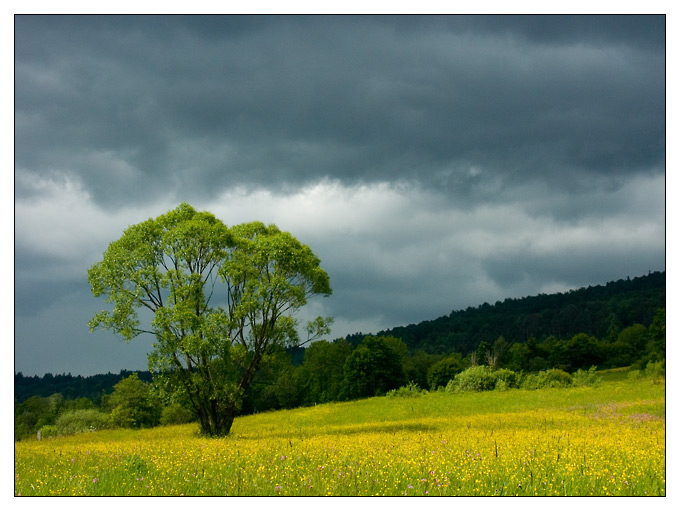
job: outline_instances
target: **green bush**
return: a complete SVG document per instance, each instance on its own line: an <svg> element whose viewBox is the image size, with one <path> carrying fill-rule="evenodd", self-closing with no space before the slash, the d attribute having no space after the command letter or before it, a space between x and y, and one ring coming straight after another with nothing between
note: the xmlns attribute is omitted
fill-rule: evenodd
<svg viewBox="0 0 680 511"><path fill-rule="evenodd" d="M509 390L510 387L506 381L502 379L497 379L496 382L495 386L495 390L500 391L505 391Z"/></svg>
<svg viewBox="0 0 680 511"><path fill-rule="evenodd" d="M475 392L491 390L495 387L496 379L493 373L488 366L473 366L456 375L453 380L450 380L446 387L446 391L455 393L466 392Z"/></svg>
<svg viewBox="0 0 680 511"><path fill-rule="evenodd" d="M627 379L633 381L638 381L641 377L641 371L639 370L631 370L627 375Z"/></svg>
<svg viewBox="0 0 680 511"><path fill-rule="evenodd" d="M576 387L595 386L599 385L602 381L602 378L597 376L595 366L591 366L589 370L580 369L575 372L572 376L572 385Z"/></svg>
<svg viewBox="0 0 680 511"><path fill-rule="evenodd" d="M560 369L550 369L534 374L528 375L520 386L525 389L556 388L562 388L570 386L572 383L572 377L566 372Z"/></svg>
<svg viewBox="0 0 680 511"><path fill-rule="evenodd" d="M41 438L46 438L53 437L57 436L58 432L57 426L53 425L46 425L41 428L40 432L41 434Z"/></svg>
<svg viewBox="0 0 680 511"><path fill-rule="evenodd" d="M194 421L195 419L191 411L176 403L172 403L163 409L160 418L160 424L163 425L186 424Z"/></svg>
<svg viewBox="0 0 680 511"><path fill-rule="evenodd" d="M657 362L649 361L645 369L645 376L651 379L655 383L665 379L665 359Z"/></svg>
<svg viewBox="0 0 680 511"><path fill-rule="evenodd" d="M509 388L517 388L519 385L520 376L512 370L503 368L497 370L492 373L495 379L495 388L501 390L505 390Z"/></svg>
<svg viewBox="0 0 680 511"><path fill-rule="evenodd" d="M71 435L88 431L93 431L109 427L109 416L95 409L83 409L66 412L57 418L56 425L57 431L59 435Z"/></svg>
<svg viewBox="0 0 680 511"><path fill-rule="evenodd" d="M410 383L397 389L390 390L386 394L387 397L416 397L428 394L427 390L420 389L420 387L415 382L410 382Z"/></svg>

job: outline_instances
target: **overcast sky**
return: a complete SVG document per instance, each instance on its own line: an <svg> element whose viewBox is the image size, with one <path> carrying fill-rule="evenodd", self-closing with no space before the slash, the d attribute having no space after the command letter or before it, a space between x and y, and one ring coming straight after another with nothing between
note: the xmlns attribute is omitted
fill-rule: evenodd
<svg viewBox="0 0 680 511"><path fill-rule="evenodd" d="M152 339L141 337L127 345L108 332L89 333L86 321L107 304L91 295L85 273L127 226L164 213L184 201L215 214L228 225L255 220L276 224L315 250L330 277L334 295L311 302L300 317L334 316L333 338L414 323L486 302L566 290L665 269L665 17L637 17L48 17L15 17L15 370L25 374L68 373L86 375L124 369L144 369Z"/></svg>

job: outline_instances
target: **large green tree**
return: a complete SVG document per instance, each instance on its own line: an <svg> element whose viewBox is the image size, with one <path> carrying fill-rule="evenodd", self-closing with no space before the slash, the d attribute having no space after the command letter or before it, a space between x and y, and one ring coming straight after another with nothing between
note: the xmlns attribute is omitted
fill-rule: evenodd
<svg viewBox="0 0 680 511"><path fill-rule="evenodd" d="M209 212L199 212L184 202L171 212L127 228L120 239L110 244L101 261L90 268L88 277L94 296L105 296L114 308L97 313L90 323L91 330L99 327L112 330L128 341L145 332L155 336L154 349L149 355L149 369L155 373L158 386L176 401L189 403L199 418L202 431L211 436L227 435L239 410L246 391L251 384L264 357L283 346L300 344L295 313L315 294L327 295L331 293L328 275L320 266L320 261L310 248L276 226L253 222L229 228ZM326 322L321 319L308 323L309 335L326 330ZM143 324L138 310L151 311L149 324Z"/></svg>

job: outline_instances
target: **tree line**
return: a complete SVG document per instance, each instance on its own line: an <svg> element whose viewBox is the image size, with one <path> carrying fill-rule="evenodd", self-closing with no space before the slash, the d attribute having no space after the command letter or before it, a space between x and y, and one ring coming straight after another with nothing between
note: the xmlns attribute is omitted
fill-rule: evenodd
<svg viewBox="0 0 680 511"><path fill-rule="evenodd" d="M467 355L481 347L492 345L501 337L511 344L520 344L504 354L504 363L509 356L514 369L529 370L539 368L551 359L558 365L568 365L547 353L554 351L555 339L572 338L579 333L599 340L599 351L603 353L594 357L602 367L630 366L644 349L645 327L650 327L658 310L665 308L665 272L653 272L648 275L575 290L564 293L545 294L472 307L432 320L378 332L375 336L399 338L407 347L405 362L408 376L423 387L429 386L415 367L427 366L427 361L434 360L439 356L455 352ZM117 374L111 373L86 376L47 373L43 376L25 376L20 372L15 375L14 397L19 404L32 396L46 397L59 392L67 401L85 397L98 404L104 395L111 394L116 383L131 375L132 371L124 370ZM345 357L364 340L367 334L355 333L333 342L342 348L336 347ZM284 350L293 367L301 366L309 347L288 347ZM151 382L153 374L148 371L137 371L141 381ZM307 372L324 374L324 362L319 362L316 369ZM271 381L271 367L258 377L263 381L267 372ZM559 331L564 331L566 336L557 335Z"/></svg>
<svg viewBox="0 0 680 511"><path fill-rule="evenodd" d="M242 414L384 395L408 384L414 388L435 390L449 387L473 368L486 368L490 374L506 374L505 380L519 384L519 379L528 374L570 374L598 368L630 367L641 370L665 361L665 309L658 309L649 326L635 324L621 330L616 336L603 339L580 333L569 339L561 339L551 336L540 342L531 337L528 341L509 342L501 335L492 343L482 342L468 354L454 351L444 354L434 354L419 350L410 354L405 343L396 337L367 335L356 347L344 339L312 342L304 351L301 363L294 366L292 354L283 349L272 353L265 358L243 402ZM142 427L187 422L198 419L186 402L164 400L151 383L141 380L137 373L121 373L112 394L103 394L98 401L83 397L68 400L60 392L44 397L34 396L23 402L15 404L15 438L24 438L47 426L47 432L75 432L87 429L87 424L95 423L99 426ZM14 381L20 384L24 379L54 381L54 376L27 378L17 374Z"/></svg>
<svg viewBox="0 0 680 511"><path fill-rule="evenodd" d="M19 371L14 377L14 398L16 403L21 403L33 396L42 397L48 397L54 394L59 394L66 400L75 400L81 398L85 398L97 405L101 404L103 398L113 392L115 385L123 379L132 375L136 371L122 370L118 373L99 374L88 376L65 374L57 374L47 373L42 376L28 376ZM148 371L137 371L139 379L148 383L152 382L152 373Z"/></svg>

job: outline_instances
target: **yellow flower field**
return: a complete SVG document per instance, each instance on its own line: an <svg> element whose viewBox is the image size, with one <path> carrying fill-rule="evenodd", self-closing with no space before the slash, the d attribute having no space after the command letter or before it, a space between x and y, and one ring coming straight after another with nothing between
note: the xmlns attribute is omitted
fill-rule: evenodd
<svg viewBox="0 0 680 511"><path fill-rule="evenodd" d="M15 444L15 495L487 495L665 495L665 386L625 382L604 384L595 389L552 389L455 395L439 393L409 398L382 398L261 414L238 418L229 437L222 439L200 438L196 424L137 431L115 430Z"/></svg>

